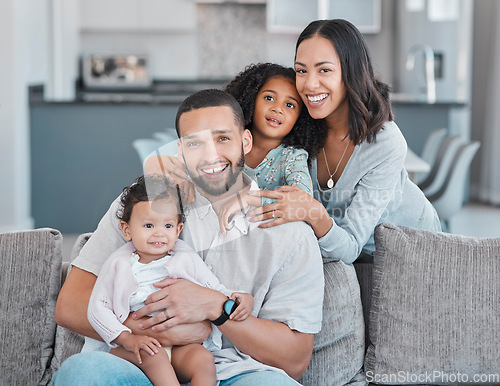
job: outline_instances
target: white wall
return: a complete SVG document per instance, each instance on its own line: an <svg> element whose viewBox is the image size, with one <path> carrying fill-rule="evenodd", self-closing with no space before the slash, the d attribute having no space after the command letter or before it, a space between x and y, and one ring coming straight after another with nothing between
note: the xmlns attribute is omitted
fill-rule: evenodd
<svg viewBox="0 0 500 386"><path fill-rule="evenodd" d="M3 0L0 16L0 93L0 178L2 186L0 190L0 231L31 228L34 224L30 214L30 162L28 92L27 87L30 82L38 83L46 77L47 72L46 39L46 20L47 1L37 0Z"/></svg>

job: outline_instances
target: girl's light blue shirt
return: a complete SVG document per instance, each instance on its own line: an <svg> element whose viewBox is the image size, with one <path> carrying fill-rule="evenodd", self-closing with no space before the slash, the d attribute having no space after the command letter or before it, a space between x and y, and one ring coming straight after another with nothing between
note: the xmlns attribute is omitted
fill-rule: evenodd
<svg viewBox="0 0 500 386"><path fill-rule="evenodd" d="M270 151L257 167L252 168L245 164L245 173L251 178L256 181L261 190L272 190L285 185L299 187L308 193L312 195L313 191L312 181L307 162L308 158L308 154L305 150L281 144ZM263 206L275 201L274 199L263 198Z"/></svg>

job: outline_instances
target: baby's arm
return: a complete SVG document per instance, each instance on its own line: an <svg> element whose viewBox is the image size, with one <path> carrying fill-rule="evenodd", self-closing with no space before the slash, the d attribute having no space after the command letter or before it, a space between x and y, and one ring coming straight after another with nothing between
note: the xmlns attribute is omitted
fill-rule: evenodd
<svg viewBox="0 0 500 386"><path fill-rule="evenodd" d="M155 355L161 347L161 344L154 338L148 336L142 335L134 335L127 331L123 331L113 342L114 343L121 346L130 352L134 353L138 364L142 364L142 358L141 360L140 350L143 350L151 356Z"/></svg>
<svg viewBox="0 0 500 386"><path fill-rule="evenodd" d="M242 321L248 318L251 314L253 309L254 303L254 299L252 295L248 293L236 292L231 294L230 299L235 300L238 305L234 312L230 315L230 319L236 321Z"/></svg>
<svg viewBox="0 0 500 386"><path fill-rule="evenodd" d="M169 361L169 356L166 350L162 349L157 349L161 346L155 339L140 335L135 335L125 332L112 342L121 346L111 349L110 353L137 365L145 374L154 386L174 386L179 385L175 372ZM142 359L139 352L141 349L146 351L149 355L147 355Z"/></svg>

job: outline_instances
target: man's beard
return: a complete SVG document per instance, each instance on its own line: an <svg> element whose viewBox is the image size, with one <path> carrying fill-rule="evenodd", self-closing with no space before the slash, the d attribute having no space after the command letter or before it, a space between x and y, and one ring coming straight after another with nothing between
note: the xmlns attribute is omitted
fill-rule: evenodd
<svg viewBox="0 0 500 386"><path fill-rule="evenodd" d="M212 184L201 176L199 175L195 175L187 168L187 172L191 178L194 184L201 190L211 196L217 196L225 194L236 182L242 171L244 167L245 161L243 149L242 150L240 158L235 166L231 163L227 166L229 170L228 176L225 184Z"/></svg>

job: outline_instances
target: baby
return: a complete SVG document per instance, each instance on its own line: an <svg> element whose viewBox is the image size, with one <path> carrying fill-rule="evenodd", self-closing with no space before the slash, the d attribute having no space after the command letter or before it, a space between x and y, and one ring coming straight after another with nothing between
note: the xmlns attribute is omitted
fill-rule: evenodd
<svg viewBox="0 0 500 386"><path fill-rule="evenodd" d="M179 381L183 383L190 382L192 386L201 385L216 384L216 373L214 359L209 349L221 349L221 333L215 328L204 345L192 344L163 349L157 339L144 335L133 334L123 323L131 311L135 311L144 306L144 302L149 295L159 289L152 285L168 277L184 278L206 287L221 291L235 301L230 318L235 321L244 320L251 314L253 306L253 298L251 294L230 291L222 285L197 254L185 242L177 239L184 225L184 218L179 190L173 187L167 179L157 175L140 177L130 186L125 188L121 197L121 210L118 214L123 235L128 242L109 257L101 269L89 302L88 317L91 324L106 343L106 351L111 347L110 353L129 361L140 367L154 385L179 385ZM88 337L86 341L87 351L93 343ZM168 309L164 313L168 316Z"/></svg>

